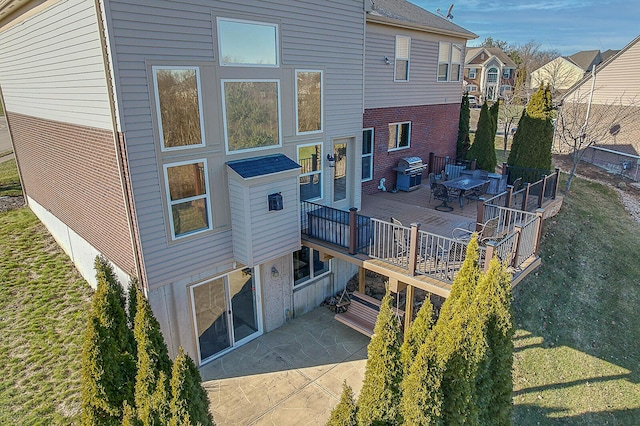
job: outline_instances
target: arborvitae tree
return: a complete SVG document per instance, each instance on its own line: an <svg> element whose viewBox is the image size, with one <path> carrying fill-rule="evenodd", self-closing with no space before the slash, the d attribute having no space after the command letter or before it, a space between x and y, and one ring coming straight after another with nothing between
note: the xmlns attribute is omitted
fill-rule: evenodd
<svg viewBox="0 0 640 426"><path fill-rule="evenodd" d="M136 367L133 355L133 335L127 325L123 290L107 260L97 256L94 265L96 270L97 288L93 298L86 331L82 354L82 424L119 424L122 419L122 409L124 401L133 401L133 378L136 372Z"/></svg>
<svg viewBox="0 0 640 426"><path fill-rule="evenodd" d="M331 415L326 425L329 426L357 426L356 414L357 410L352 388L348 386L346 380L343 383L343 390L340 401L334 408L331 413Z"/></svg>
<svg viewBox="0 0 640 426"><path fill-rule="evenodd" d="M172 426L178 426L196 424L203 426L210 426L214 424L212 416L209 410L209 400L207 395L201 384L201 377L193 361L184 351L180 346L178 354L174 361L170 383L171 391L170 412L171 418L169 424Z"/></svg>
<svg viewBox="0 0 640 426"><path fill-rule="evenodd" d="M507 161L510 166L550 170L552 166L552 156L551 151L553 139L553 126L551 120L551 114L552 110L550 88L541 85L531 98L520 119L517 130L514 136L511 151Z"/></svg>
<svg viewBox="0 0 640 426"><path fill-rule="evenodd" d="M138 279L134 278L130 281L127 293L127 317L129 326L133 331L134 327L137 305L137 293L139 289L139 284Z"/></svg>
<svg viewBox="0 0 640 426"><path fill-rule="evenodd" d="M479 248L476 234L474 234L468 244L464 261L452 285L450 294L443 305L440 312L440 318L450 319L459 312L465 312L472 303L480 275L479 254Z"/></svg>
<svg viewBox="0 0 640 426"><path fill-rule="evenodd" d="M469 150L468 157L471 160L476 159L478 168L492 172L494 172L497 162L495 151L495 132L493 132L493 123L486 103L484 103L481 110L474 141Z"/></svg>
<svg viewBox="0 0 640 426"><path fill-rule="evenodd" d="M513 408L512 402L513 382L512 378L513 356L513 339L514 330L511 309L511 280L509 274L496 258L493 258L487 273L482 276L477 288L475 302L477 312L483 319L483 331L487 347L476 378L476 387L480 424L511 425Z"/></svg>
<svg viewBox="0 0 640 426"><path fill-rule="evenodd" d="M401 359L403 367L404 376L408 375L410 367L413 363L419 349L425 342L432 328L434 322L433 315L433 307L429 299L426 298L416 317L413 321L406 335L403 343L401 347Z"/></svg>
<svg viewBox="0 0 640 426"><path fill-rule="evenodd" d="M135 409L132 407L125 401L123 405L123 411L122 426L138 426L139 423L136 417Z"/></svg>
<svg viewBox="0 0 640 426"><path fill-rule="evenodd" d="M459 120L459 126L457 144L457 158L462 159L466 158L471 144L469 136L470 128L470 108L468 94L465 92L462 99Z"/></svg>
<svg viewBox="0 0 640 426"><path fill-rule="evenodd" d="M498 122L499 111L500 105L500 100L496 100L489 109L489 113L491 120L492 128L492 132L491 132L494 137L494 141L495 140L495 136L497 132Z"/></svg>
<svg viewBox="0 0 640 426"><path fill-rule="evenodd" d="M145 425L155 425L163 423L167 423L169 411L169 378L171 374L171 361L158 323L152 312L149 303L140 290L136 290L137 302L134 333L137 344L137 373L135 377L135 406L138 419Z"/></svg>
<svg viewBox="0 0 640 426"><path fill-rule="evenodd" d="M399 413L400 391L400 385L402 378L403 370L400 357L401 335L399 321L392 308L390 293L388 290L382 301L371 341L368 347L368 356L362 390L357 403L357 419L359 425L377 425L398 424L400 420Z"/></svg>

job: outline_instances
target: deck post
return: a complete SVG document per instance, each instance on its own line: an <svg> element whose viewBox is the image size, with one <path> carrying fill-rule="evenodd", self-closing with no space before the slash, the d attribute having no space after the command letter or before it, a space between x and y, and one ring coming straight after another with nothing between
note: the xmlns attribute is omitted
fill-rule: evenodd
<svg viewBox="0 0 640 426"><path fill-rule="evenodd" d="M513 186L511 185L507 185L507 194L505 198L505 203L504 207L509 208L510 208L513 197Z"/></svg>
<svg viewBox="0 0 640 426"><path fill-rule="evenodd" d="M537 256L538 255L539 245L542 233L542 223L543 219L544 211L543 209L537 209L535 213L536 213L537 217L538 217L537 224L536 236L533 253Z"/></svg>
<svg viewBox="0 0 640 426"><path fill-rule="evenodd" d="M349 210L349 221L350 233L349 250L349 254L354 255L356 254L357 243L356 239L357 233L357 225L356 214L357 208L351 207Z"/></svg>
<svg viewBox="0 0 640 426"><path fill-rule="evenodd" d="M552 195L552 199L556 200L556 197L559 185L559 176L560 170L559 168L555 168L555 182Z"/></svg>
<svg viewBox="0 0 640 426"><path fill-rule="evenodd" d="M477 205L476 224L475 230L476 232L480 232L484 221L484 216L485 200L481 199L475 204Z"/></svg>
<svg viewBox="0 0 640 426"><path fill-rule="evenodd" d="M408 272L410 276L415 276L416 264L418 252L418 231L420 227L420 223L412 223L411 226L409 244L409 255Z"/></svg>
<svg viewBox="0 0 640 426"><path fill-rule="evenodd" d="M485 273L488 272L491 259L494 257L495 251L495 247L497 243L496 241L491 240L486 242L486 251L484 268L483 269Z"/></svg>
<svg viewBox="0 0 640 426"><path fill-rule="evenodd" d="M543 175L541 181L542 179L542 188L540 193L538 197L538 203L537 207L542 209L546 187L548 176L544 175Z"/></svg>
<svg viewBox="0 0 640 426"><path fill-rule="evenodd" d="M408 332L413 318L414 292L414 287L408 284L406 292L405 306L404 331L405 340L408 335Z"/></svg>
<svg viewBox="0 0 640 426"><path fill-rule="evenodd" d="M513 256L511 262L510 261L511 266L517 266L517 260L519 255L522 232L522 228L523 229L521 225L515 225L514 228L515 235L514 242L514 251Z"/></svg>
<svg viewBox="0 0 640 426"><path fill-rule="evenodd" d="M358 286L359 292L364 294L365 292L365 270L361 265L358 269Z"/></svg>

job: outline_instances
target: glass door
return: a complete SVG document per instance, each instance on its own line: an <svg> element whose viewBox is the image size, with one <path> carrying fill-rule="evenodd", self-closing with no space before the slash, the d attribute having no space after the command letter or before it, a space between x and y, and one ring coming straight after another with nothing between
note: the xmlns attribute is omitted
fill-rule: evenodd
<svg viewBox="0 0 640 426"><path fill-rule="evenodd" d="M197 337L197 343L200 363L205 360L215 357L227 352L232 348L251 340L262 333L261 315L258 282L255 269L245 268L207 282L191 287L191 293Z"/></svg>

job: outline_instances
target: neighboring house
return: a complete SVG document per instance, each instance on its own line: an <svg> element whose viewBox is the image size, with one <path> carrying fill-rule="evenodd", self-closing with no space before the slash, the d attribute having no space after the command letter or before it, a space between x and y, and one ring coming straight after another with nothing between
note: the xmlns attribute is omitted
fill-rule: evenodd
<svg viewBox="0 0 640 426"><path fill-rule="evenodd" d="M494 101L503 96L513 93L515 85L516 70L517 66L513 60L503 51L499 48L492 48L476 47L474 48L468 48L465 57L464 71L465 89L468 93L477 96L481 103L488 100Z"/></svg>
<svg viewBox="0 0 640 426"><path fill-rule="evenodd" d="M410 155L454 155L462 84L459 72L466 40L476 35L403 1L346 0L339 2L305 0L146 2L118 0L0 0L0 86L27 202L90 283L95 286L93 260L99 253L111 261L122 283L138 276L173 355L180 345L200 363L215 358L309 310L343 286L359 267L338 258L327 258L301 242L301 200L344 209L360 206L361 194L382 177L395 178L388 172L398 158ZM360 183L369 170L371 185Z"/></svg>
<svg viewBox="0 0 640 426"><path fill-rule="evenodd" d="M588 118L585 143L590 143L606 149L636 156L627 158L632 160L632 164L635 166L637 156L640 155L640 122L637 118L640 113L640 70L637 65L640 61L640 35L607 60L596 66L595 81L592 72L587 73L582 79L569 89L562 99L561 113L567 119L562 124L577 135L577 130L583 127ZM556 149L565 152L569 147L557 145L559 139L556 133ZM561 125L556 124L556 132L563 130ZM584 160L591 160L585 155ZM626 160L620 155L619 160Z"/></svg>
<svg viewBox="0 0 640 426"><path fill-rule="evenodd" d="M444 19L403 0L374 0L372 10L367 13L366 34L362 176L362 190L366 193L378 192L382 178L387 191L396 188L397 173L393 170L402 158L419 156L426 165L430 152L455 158L462 87L462 68L466 41L478 36Z"/></svg>

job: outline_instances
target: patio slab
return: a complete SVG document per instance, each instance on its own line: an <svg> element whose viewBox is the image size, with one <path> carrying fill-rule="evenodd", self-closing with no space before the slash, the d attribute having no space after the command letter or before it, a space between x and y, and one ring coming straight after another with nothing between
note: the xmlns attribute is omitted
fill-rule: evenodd
<svg viewBox="0 0 640 426"><path fill-rule="evenodd" d="M258 338L200 368L204 386L210 398L213 416L218 425L278 425L325 424L333 408L339 400L342 390L342 383L345 379L358 395L363 381L369 338L332 319L334 314L325 307L320 307L280 328Z"/></svg>

